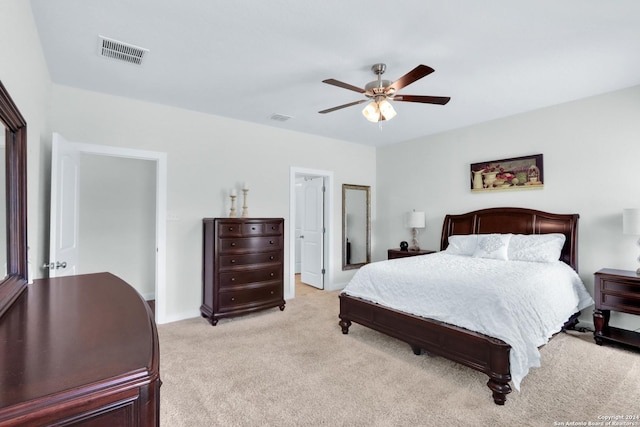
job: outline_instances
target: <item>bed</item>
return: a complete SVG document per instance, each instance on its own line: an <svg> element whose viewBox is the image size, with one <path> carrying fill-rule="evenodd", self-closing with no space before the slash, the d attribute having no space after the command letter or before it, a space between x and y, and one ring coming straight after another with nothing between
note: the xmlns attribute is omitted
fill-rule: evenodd
<svg viewBox="0 0 640 427"><path fill-rule="evenodd" d="M349 284L339 296L340 304L339 324L343 334L348 334L352 321L408 343L416 355L421 355L423 350L428 353L441 356L486 374L489 378L487 384L497 405L504 405L507 395L512 389L510 384L512 380L510 356L512 346L502 339L422 315L418 315L383 305L364 298L348 294ZM492 208L455 215L445 215L440 246L441 252L448 248L450 236L467 235L508 234L527 235L560 234L564 236L559 259L573 269L565 268L577 277L577 236L579 214L556 214L522 208ZM561 322L563 329L575 328L580 311L576 311ZM480 309L490 315L498 315L494 303ZM380 264L434 256L424 255L419 257L412 257L375 263ZM592 301L585 289L582 306L586 306L586 298Z"/></svg>

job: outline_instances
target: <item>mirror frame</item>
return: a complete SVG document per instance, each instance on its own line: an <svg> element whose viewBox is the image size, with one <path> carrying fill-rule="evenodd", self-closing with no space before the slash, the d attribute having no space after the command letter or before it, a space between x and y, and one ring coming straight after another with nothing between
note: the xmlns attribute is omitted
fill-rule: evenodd
<svg viewBox="0 0 640 427"><path fill-rule="evenodd" d="M0 280L0 316L2 316L27 287L28 273L27 220L27 165L26 161L27 127L26 122L4 86L0 80L0 122L5 126L6 144L6 186L7 276Z"/></svg>
<svg viewBox="0 0 640 427"><path fill-rule="evenodd" d="M371 262L371 195L371 190L370 186L347 184L343 184L342 187L342 270L356 269ZM364 263L347 264L347 256L346 217L346 198L347 190L361 190L366 192L366 259Z"/></svg>

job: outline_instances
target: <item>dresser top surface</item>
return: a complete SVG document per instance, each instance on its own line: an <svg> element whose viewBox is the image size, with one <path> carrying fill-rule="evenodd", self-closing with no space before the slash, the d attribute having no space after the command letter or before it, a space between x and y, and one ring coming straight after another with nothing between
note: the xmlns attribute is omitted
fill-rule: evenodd
<svg viewBox="0 0 640 427"><path fill-rule="evenodd" d="M110 273L99 273L50 279L36 280L0 320L0 409L23 402L89 385L93 387L106 380L111 384L158 375L159 362L157 334L150 309L136 291L128 284Z"/></svg>

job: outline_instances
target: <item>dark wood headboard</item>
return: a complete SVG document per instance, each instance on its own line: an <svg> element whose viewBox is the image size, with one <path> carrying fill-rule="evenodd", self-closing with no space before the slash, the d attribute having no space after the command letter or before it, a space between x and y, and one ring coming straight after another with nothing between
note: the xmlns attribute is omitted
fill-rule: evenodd
<svg viewBox="0 0 640 427"><path fill-rule="evenodd" d="M449 235L499 233L532 234L562 233L567 237L559 259L571 266L574 270L578 271L578 253L577 239L579 214L557 214L523 208L490 208L457 215L446 215L444 220L441 241L441 251L447 248Z"/></svg>

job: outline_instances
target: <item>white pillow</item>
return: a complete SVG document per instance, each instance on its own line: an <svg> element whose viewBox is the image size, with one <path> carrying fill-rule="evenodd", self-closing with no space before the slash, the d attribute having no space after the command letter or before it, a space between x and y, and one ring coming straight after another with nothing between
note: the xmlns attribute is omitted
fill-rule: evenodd
<svg viewBox="0 0 640 427"><path fill-rule="evenodd" d="M566 238L565 234L555 233L549 234L525 235L513 235L510 241L508 251L508 259L513 260L539 262L554 262L559 260Z"/></svg>
<svg viewBox="0 0 640 427"><path fill-rule="evenodd" d="M445 251L450 254L457 255L472 256L476 249L478 238L478 234L472 234L468 235L452 235L448 237L448 245Z"/></svg>
<svg viewBox="0 0 640 427"><path fill-rule="evenodd" d="M476 249L473 254L474 257L504 260L508 260L508 248L510 239L512 235L510 234L486 234L484 235L479 235Z"/></svg>

